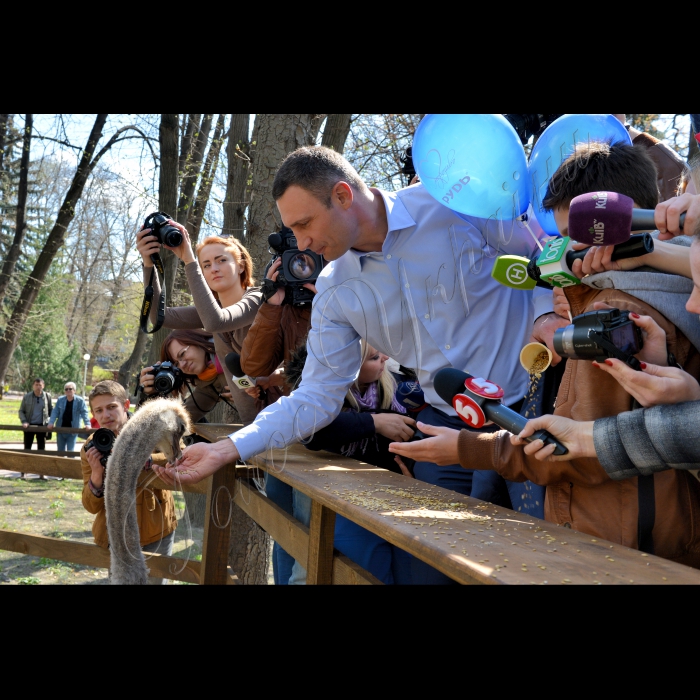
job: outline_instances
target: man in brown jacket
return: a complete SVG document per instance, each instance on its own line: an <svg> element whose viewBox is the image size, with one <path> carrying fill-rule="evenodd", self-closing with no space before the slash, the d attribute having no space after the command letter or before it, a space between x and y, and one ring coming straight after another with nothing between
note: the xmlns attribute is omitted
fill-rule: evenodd
<svg viewBox="0 0 700 700"><path fill-rule="evenodd" d="M145 487L145 483L151 478L150 465L146 465L137 485L136 498L137 519L142 550L171 556L177 520L172 492ZM82 499L85 509L96 516L92 529L96 544L105 548L109 546L104 499L104 481L105 467L100 461L105 455L95 447L85 450L85 446L92 438L92 434L81 450L81 462L84 485ZM89 396L91 410L100 427L111 430L117 437L129 418L128 410L130 402L123 387L115 381L107 380L97 383ZM148 584L156 585L164 583L164 579L151 577Z"/></svg>
<svg viewBox="0 0 700 700"><path fill-rule="evenodd" d="M511 444L509 432L501 431L491 434L426 427L419 424L420 430L438 437L432 449L457 450L460 464L469 469L493 469L510 481L530 481L547 486L544 517L549 521L633 548L640 548L639 535L652 544L655 555L700 568L700 532L697 527L700 516L700 483L686 472L673 470L653 475L653 483L640 492L638 477L614 482L596 458L583 458L567 461L543 462L525 454L522 448ZM656 172L645 151L630 146L594 147L589 151L584 144L555 173L544 201L554 212L561 233L568 227L568 206L574 195L600 190L616 191L631 197L644 208L653 208L656 200ZM633 399L612 376L601 371L590 361L569 359L557 394L555 414L583 422L616 415L633 409ZM668 351L681 366L696 378L700 376L700 354L676 325L649 304L618 289L599 289L578 285L564 289L574 316L595 310L596 301L641 315L651 316L665 331ZM393 443L389 450L411 457L409 450L430 449L430 439L418 443ZM446 453L443 458L448 464L453 457ZM439 462L443 457L430 453Z"/></svg>

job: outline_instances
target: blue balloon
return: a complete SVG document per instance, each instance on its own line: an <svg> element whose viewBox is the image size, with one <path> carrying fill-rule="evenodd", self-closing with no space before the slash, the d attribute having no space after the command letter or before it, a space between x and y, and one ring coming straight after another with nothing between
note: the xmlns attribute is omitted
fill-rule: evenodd
<svg viewBox="0 0 700 700"><path fill-rule="evenodd" d="M545 232L551 235L559 235L552 212L545 211L542 206L542 200L545 196L550 178L565 159L572 154L576 145L590 141L605 141L611 143L632 143L630 136L622 123L612 115L604 114L565 114L549 125L542 134L533 148L529 162L529 169L532 188L532 201L535 218Z"/></svg>
<svg viewBox="0 0 700 700"><path fill-rule="evenodd" d="M420 123L415 133L412 148L413 163L422 184L435 199L459 214L487 219L493 217L499 220L514 219L526 211L531 201L531 186L527 168L527 159L519 137L508 121L501 114L428 114Z"/></svg>

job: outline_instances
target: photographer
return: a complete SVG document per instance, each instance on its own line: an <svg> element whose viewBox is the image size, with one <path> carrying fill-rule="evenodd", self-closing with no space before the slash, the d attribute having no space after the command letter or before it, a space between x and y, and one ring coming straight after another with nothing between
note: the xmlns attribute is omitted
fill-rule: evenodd
<svg viewBox="0 0 700 700"><path fill-rule="evenodd" d="M240 353L247 332L263 300L259 288L254 287L252 258L243 245L234 238L208 237L198 244L196 257L193 251L187 229L171 220L167 223L182 234L182 244L169 248L185 265L185 271L195 306L188 307L169 307L165 309L164 327L176 329L204 329L213 336L215 349L234 402L243 423L249 424L255 417L255 407L253 399L235 385L223 360L229 352ZM161 243L148 227L137 233L137 247L142 257L144 266L144 285L148 285L154 263L150 257L160 251ZM161 292L158 276L153 274L153 295L156 299ZM151 321L155 323L157 318L157 305L152 303L150 311Z"/></svg>
<svg viewBox="0 0 700 700"><path fill-rule="evenodd" d="M136 494L136 511L141 547L144 552L156 552L162 555L171 555L177 522L173 496L169 490L147 488L146 484L152 480L153 474L148 463L139 478ZM96 515L92 528L95 544L105 548L109 546L104 499L104 480L106 459L109 453L102 451L95 446L93 433L81 448L81 462L84 485L82 496L83 507L90 513ZM129 417L128 409L130 403L123 387L115 381L107 380L97 383L88 396L91 409L101 429L108 429L116 439ZM152 577L148 581L150 585L164 584L164 579Z"/></svg>
<svg viewBox="0 0 700 700"><path fill-rule="evenodd" d="M176 395L184 399L184 405L191 417L193 423L197 422L215 407L219 401L231 398L223 371L216 354L212 336L203 330L174 330L166 337L161 346L160 361L156 367L147 367L142 370L140 375L141 403L151 397ZM155 379L162 363L172 363L173 369L166 370L165 384L169 390L165 393L159 392L154 385Z"/></svg>
<svg viewBox="0 0 700 700"><path fill-rule="evenodd" d="M435 436L416 445L395 444L390 449L398 454L414 457L413 450L430 450L448 460L458 454L461 464L494 469L505 478L514 481L529 480L546 486L545 519L602 538L694 566L700 566L700 536L691 525L700 509L700 484L685 472L673 470L656 474L652 483L631 479L613 483L598 459L567 454L560 461L542 462L531 455L535 448L512 445L508 433L478 434L468 430L432 432ZM632 323L643 331L644 347L635 357L646 363L678 363L694 377L700 376L700 353L679 329L678 324L686 325L690 315L685 311L682 294L664 294L674 277L649 272L646 290L654 300L664 298L664 316L652 304L613 287L598 289L584 285L567 286L565 293L574 316L589 312L601 313L611 308L629 311ZM639 208L654 209L658 195L655 168L644 151L627 145L592 144L579 146L553 175L543 204L553 210L561 234L568 228L568 205L576 195L593 191L615 191L631 197ZM633 409L633 397L606 371L611 365L569 358L557 396L555 415L586 421L615 416ZM613 367L619 360L611 359Z"/></svg>

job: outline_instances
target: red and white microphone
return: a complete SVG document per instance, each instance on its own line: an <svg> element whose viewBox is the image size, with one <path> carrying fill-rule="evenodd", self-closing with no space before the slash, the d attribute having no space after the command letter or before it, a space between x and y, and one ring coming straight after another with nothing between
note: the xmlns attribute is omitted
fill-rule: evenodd
<svg viewBox="0 0 700 700"><path fill-rule="evenodd" d="M467 373L453 368L443 368L436 373L434 381L435 391L445 402L452 405L460 418L471 428L478 429L492 423L516 435L520 433L527 423L527 419L501 403L504 393L503 389L491 381L481 378L475 378ZM525 439L529 442L540 439L546 444L556 444L554 455L562 455L569 451L544 429Z"/></svg>

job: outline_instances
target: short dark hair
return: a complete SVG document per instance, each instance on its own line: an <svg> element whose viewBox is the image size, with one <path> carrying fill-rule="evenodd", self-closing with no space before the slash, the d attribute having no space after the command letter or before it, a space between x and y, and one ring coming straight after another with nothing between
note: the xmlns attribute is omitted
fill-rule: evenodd
<svg viewBox="0 0 700 700"><path fill-rule="evenodd" d="M34 379L33 382L34 383L38 382L45 383L43 379L39 377L38 377Z"/></svg>
<svg viewBox="0 0 700 700"><path fill-rule="evenodd" d="M592 142L578 144L573 153L559 167L549 181L546 194L542 203L546 211L569 205L572 199L579 195L597 191L610 191L620 193L632 198L637 205L645 209L654 209L658 203L659 197L656 166L644 149L627 144L611 144L603 142Z"/></svg>
<svg viewBox="0 0 700 700"><path fill-rule="evenodd" d="M275 176L272 189L272 195L275 201L282 197L289 187L295 185L308 191L328 208L331 204L331 193L333 188L338 182L343 181L359 192L367 189L367 187L351 164L341 155L332 149L321 146L301 147L289 154L282 162Z"/></svg>
<svg viewBox="0 0 700 700"><path fill-rule="evenodd" d="M104 395L112 396L123 405L128 399L126 391L122 385L115 381L111 380L104 380L97 383L91 391L88 397L90 407L92 407L91 400L97 396Z"/></svg>

